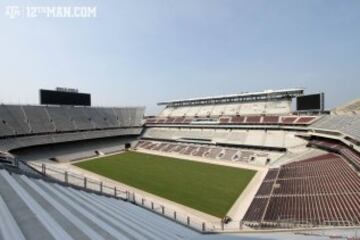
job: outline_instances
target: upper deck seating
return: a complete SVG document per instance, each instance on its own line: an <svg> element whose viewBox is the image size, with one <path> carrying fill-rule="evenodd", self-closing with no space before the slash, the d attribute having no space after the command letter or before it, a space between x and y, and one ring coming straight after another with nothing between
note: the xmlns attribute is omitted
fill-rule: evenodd
<svg viewBox="0 0 360 240"><path fill-rule="evenodd" d="M13 129L14 134L26 134L30 133L30 129L27 120L23 111L22 106L12 105L0 105L0 118L2 121L4 125L8 126L8 128ZM4 133L0 133L0 137L2 135L7 135Z"/></svg>
<svg viewBox="0 0 360 240"><path fill-rule="evenodd" d="M359 114L356 114L352 115L330 115L322 117L322 118L309 126L312 128L322 129L335 131L339 131L346 134L347 135L351 136L357 140L360 141L360 116Z"/></svg>
<svg viewBox="0 0 360 240"><path fill-rule="evenodd" d="M67 110L68 113L71 117L71 121L73 121L75 126L77 130L82 130L91 129L95 128L94 122L92 121L90 116L84 111L83 107L69 107Z"/></svg>
<svg viewBox="0 0 360 240"><path fill-rule="evenodd" d="M55 128L57 132L68 131L72 131L76 130L76 128L73 121L72 121L70 116L66 108L62 107L54 106L50 106L52 107L48 107L47 110L51 119L55 126Z"/></svg>
<svg viewBox="0 0 360 240"><path fill-rule="evenodd" d="M95 127L96 128L105 128L112 127L112 125L108 123L105 113L102 111L100 111L96 108L86 108L84 110L91 121Z"/></svg>
<svg viewBox="0 0 360 240"><path fill-rule="evenodd" d="M240 110L239 111L239 115L261 115L266 113L265 106L266 106L266 102L255 102L253 103L245 103L241 104Z"/></svg>
<svg viewBox="0 0 360 240"><path fill-rule="evenodd" d="M55 131L55 127L51 119L50 118L46 108L39 106L23 106L24 112L25 113L29 123L29 126L31 126L31 132L36 133L49 132L53 132Z"/></svg>
<svg viewBox="0 0 360 240"><path fill-rule="evenodd" d="M134 135L140 133L138 129L141 125L144 108L100 108L82 107L60 106L0 105L0 150L8 151L14 148L53 143L65 141L74 141L100 137L108 137L126 134ZM136 127L137 129L129 129L129 127Z"/></svg>
<svg viewBox="0 0 360 240"><path fill-rule="evenodd" d="M1 115L0 117L0 132L2 135L3 136L10 136L15 134L15 130L10 126L9 126L5 120L1 119Z"/></svg>

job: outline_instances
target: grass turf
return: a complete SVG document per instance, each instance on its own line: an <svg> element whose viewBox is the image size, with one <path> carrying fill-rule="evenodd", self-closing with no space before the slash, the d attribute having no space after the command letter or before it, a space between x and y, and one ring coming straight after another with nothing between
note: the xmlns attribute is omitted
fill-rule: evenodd
<svg viewBox="0 0 360 240"><path fill-rule="evenodd" d="M251 170L237 168L183 160L173 158L134 152L127 152L122 154L95 159L78 163L74 165L96 173L156 195L201 211L220 218L224 217L235 201L245 188L256 172Z"/></svg>

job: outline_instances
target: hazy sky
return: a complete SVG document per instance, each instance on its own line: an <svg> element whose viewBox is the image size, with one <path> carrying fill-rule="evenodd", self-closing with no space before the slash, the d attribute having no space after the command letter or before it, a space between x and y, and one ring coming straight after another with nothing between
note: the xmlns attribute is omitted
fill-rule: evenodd
<svg viewBox="0 0 360 240"><path fill-rule="evenodd" d="M81 91L92 93L93 104L104 106L145 105L149 113L157 113L156 103L163 100L292 87L304 87L308 93L324 91L326 95L326 106L329 108L360 96L360 1L304 0L265 0L261 1L223 0L179 0L175 1L135 0L37 0L0 0L0 102L11 103L38 103L38 88L53 89L58 86L77 88ZM97 6L97 18L51 18L41 17L34 18L20 17L12 20L4 12L9 5L30 6Z"/></svg>

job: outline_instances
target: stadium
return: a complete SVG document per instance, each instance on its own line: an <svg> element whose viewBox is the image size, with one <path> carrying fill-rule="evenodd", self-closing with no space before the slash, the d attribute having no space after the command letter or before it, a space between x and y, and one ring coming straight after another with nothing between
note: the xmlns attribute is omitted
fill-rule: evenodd
<svg viewBox="0 0 360 240"><path fill-rule="evenodd" d="M324 109L325 93L307 93L301 88L260 91L226 95L164 101L157 104L163 108L157 116L144 116L145 107L91 107L91 95L72 89L59 88L55 90L40 90L40 105L0 105L0 189L1 239L204 239L277 238L280 232L283 239L310 238L309 231L322 232L336 230L342 232L359 228L360 222L360 99L329 110Z"/></svg>

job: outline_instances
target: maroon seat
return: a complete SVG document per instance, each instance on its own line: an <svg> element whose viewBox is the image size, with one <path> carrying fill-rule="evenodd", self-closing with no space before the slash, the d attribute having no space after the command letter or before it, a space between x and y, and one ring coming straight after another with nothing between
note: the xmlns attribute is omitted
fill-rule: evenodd
<svg viewBox="0 0 360 240"><path fill-rule="evenodd" d="M228 124L230 122L230 118L226 117L222 117L221 119L220 117L220 124Z"/></svg>
<svg viewBox="0 0 360 240"><path fill-rule="evenodd" d="M324 154L322 155L291 163L284 165L277 169L271 169L267 174L245 216L243 220L245 223L254 222L273 226L305 224L318 225L337 225L344 226L360 224L360 178L356 170L350 166L346 160L339 156L334 154ZM333 141L326 144L334 145Z"/></svg>
<svg viewBox="0 0 360 240"><path fill-rule="evenodd" d="M282 123L285 124L292 124L296 121L298 117L294 116L285 117L285 116L281 118Z"/></svg>
<svg viewBox="0 0 360 240"><path fill-rule="evenodd" d="M313 121L316 117L299 117L297 121L295 122L298 124L308 124Z"/></svg>
<svg viewBox="0 0 360 240"><path fill-rule="evenodd" d="M261 122L261 116L248 116L246 120L246 123L256 124L260 124Z"/></svg>
<svg viewBox="0 0 360 240"><path fill-rule="evenodd" d="M231 123L235 124L239 124L244 122L245 118L246 117L240 116L235 116L231 118Z"/></svg>
<svg viewBox="0 0 360 240"><path fill-rule="evenodd" d="M263 119L263 123L274 124L280 123L279 122L279 116L264 116Z"/></svg>

